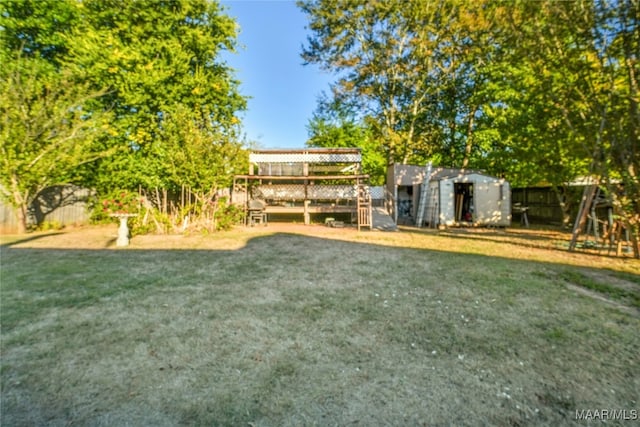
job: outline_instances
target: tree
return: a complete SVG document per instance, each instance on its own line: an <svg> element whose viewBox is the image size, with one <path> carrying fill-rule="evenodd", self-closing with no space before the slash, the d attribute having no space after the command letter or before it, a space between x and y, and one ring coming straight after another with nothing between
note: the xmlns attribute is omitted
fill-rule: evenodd
<svg viewBox="0 0 640 427"><path fill-rule="evenodd" d="M0 3L0 19L1 23L0 40L3 49L9 52L21 52L22 58L39 58L48 62L57 68L61 66L63 60L68 53L68 35L77 26L79 19L79 10L77 2L52 0L22 0L18 1L5 1Z"/></svg>
<svg viewBox="0 0 640 427"><path fill-rule="evenodd" d="M109 130L106 114L87 111L85 107L88 101L99 98L103 92L92 92L66 70L57 70L49 62L37 57L25 58L21 52L2 50L0 55L3 65L0 69L0 144L1 162L0 187L2 199L13 207L17 218L19 232L26 232L28 208L40 191L52 184L73 182L73 172L79 166L106 155L104 151L95 151L92 141Z"/></svg>
<svg viewBox="0 0 640 427"><path fill-rule="evenodd" d="M105 141L105 145L118 147L118 152L107 161L99 162L94 184L98 189L116 187L133 189L139 186L150 187L163 184L163 177L157 173L157 160L154 156L163 145L162 137L167 118L182 114L179 110L185 108L200 113L200 129L216 128L216 133L227 138L237 139L238 120L235 114L246 107L246 100L238 93L238 83L233 77L232 70L217 58L221 50L234 50L237 28L233 19L222 13L218 3L206 0L140 1L124 3L116 0L88 0L81 3L82 24L76 28L69 42L70 58L75 66L86 71L88 79L96 88L106 84L110 94L102 99L101 108L112 108L115 115L113 126L117 128L118 137ZM193 139L182 142L187 145Z"/></svg>
<svg viewBox="0 0 640 427"><path fill-rule="evenodd" d="M610 195L613 203L614 211L630 234L635 258L640 258L640 110L638 106L640 102L640 87L638 83L640 76L640 3L636 0L610 1L603 0L594 2L593 9L595 28L590 33L592 38L586 49L592 72L588 81L590 90L579 93L593 120L592 129L597 131L591 143L594 155L593 169ZM582 126L589 121L579 115L573 120L574 126Z"/></svg>
<svg viewBox="0 0 640 427"><path fill-rule="evenodd" d="M502 102L491 112L506 142L503 153L512 158L510 176L523 182L545 181L560 189L579 176L590 175L596 177L612 197L616 213L631 232L635 254L639 256L638 241L640 222L640 201L638 143L638 58L640 10L637 1L584 1L570 2L515 2L510 5L508 17L504 22L509 36L501 48L502 57L496 64L496 97ZM565 221L570 220L565 211Z"/></svg>
<svg viewBox="0 0 640 427"><path fill-rule="evenodd" d="M303 57L306 63L315 63L342 76L333 87L334 95L339 103L356 106L366 116L374 118L375 131L386 154L388 164L407 161L418 146L419 136L416 131L417 121L423 110L423 102L429 94L429 87L424 83L431 66L429 57L415 55L413 47L415 39L411 25L413 17L403 12L415 12L420 8L409 2L394 1L376 2L346 2L338 0L298 2L299 6L310 18L309 26L315 36L308 39L308 46L304 48Z"/></svg>
<svg viewBox="0 0 640 427"><path fill-rule="evenodd" d="M499 8L490 2L432 1L403 2L399 1L350 2L337 0L299 2L300 7L308 14L312 33L302 57L309 63L315 63L338 74L339 80L333 87L334 95L339 102L355 104L367 119L387 154L388 163L424 162L428 159L437 159L440 164L468 167L485 154L482 150L487 144L486 135L476 141L473 135L488 123L481 121L484 106L488 101L485 88L487 81L485 69L490 65L496 42L492 29L494 9Z"/></svg>
<svg viewBox="0 0 640 427"><path fill-rule="evenodd" d="M3 89L6 93L2 120L6 123L13 122L20 111L12 111L13 100L39 100L49 113L37 117L56 117L57 123L72 129L73 138L65 139L65 144L44 138L35 139L51 130L20 132L18 127L3 126L3 150L34 150L20 136L46 150L48 154L37 159L40 165L49 157L57 159L55 163L73 165L54 174L50 169L46 182L75 181L108 194L115 188L132 190L144 187L183 185L201 187L213 174L205 171L200 175L185 173L198 165L220 174L211 185L226 182L246 157L240 148L238 112L246 107L246 101L238 92L238 84L231 69L218 58L221 51L235 49L237 27L233 19L225 15L217 2L206 0L182 0L121 2L113 0L24 0L19 2L3 2L0 17L3 64L11 62L4 70ZM110 116L108 125L95 125L106 113ZM23 86L9 85L9 75ZM27 172L23 168L13 168L20 176ZM49 120L40 125L50 127L56 120ZM59 129L56 138L61 141L63 132ZM72 162L70 152L79 155ZM63 113L74 114L72 120Z"/></svg>
<svg viewBox="0 0 640 427"><path fill-rule="evenodd" d="M156 170L155 175L163 178L162 187L177 191L182 185L188 185L193 192L204 193L209 193L221 188L230 187L233 175L241 173L247 170L248 162L248 153L243 149L242 144L230 136L220 132L213 122L207 120L209 114L208 110L200 111L194 111L182 105L177 105L170 114L166 115L157 143L153 145L152 157Z"/></svg>
<svg viewBox="0 0 640 427"><path fill-rule="evenodd" d="M385 153L374 136L374 132L364 123L358 121L356 114L344 105L339 105L328 98L323 94L314 113L307 126L309 138L306 144L311 147L341 147L345 148L356 147L361 148L362 158L362 172L370 175L370 184L375 185L381 185L385 182L386 170L386 160Z"/></svg>

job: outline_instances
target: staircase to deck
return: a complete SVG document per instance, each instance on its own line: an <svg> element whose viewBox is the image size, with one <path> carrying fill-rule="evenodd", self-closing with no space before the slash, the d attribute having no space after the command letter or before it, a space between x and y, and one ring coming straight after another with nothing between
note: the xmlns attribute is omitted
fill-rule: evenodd
<svg viewBox="0 0 640 427"><path fill-rule="evenodd" d="M371 196L369 192L368 187L364 185L358 185L357 208L357 224L359 232L362 227L369 227L369 229L372 229L372 207Z"/></svg>

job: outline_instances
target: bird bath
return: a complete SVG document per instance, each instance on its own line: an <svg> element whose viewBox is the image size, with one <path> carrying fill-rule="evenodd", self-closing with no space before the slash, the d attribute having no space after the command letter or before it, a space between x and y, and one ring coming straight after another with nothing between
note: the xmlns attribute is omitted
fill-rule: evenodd
<svg viewBox="0 0 640 427"><path fill-rule="evenodd" d="M120 220L120 224L118 230L118 236L116 242L116 246L123 247L129 245L129 230L127 222L128 218L137 216L137 214L119 213L109 214L110 217L118 218Z"/></svg>

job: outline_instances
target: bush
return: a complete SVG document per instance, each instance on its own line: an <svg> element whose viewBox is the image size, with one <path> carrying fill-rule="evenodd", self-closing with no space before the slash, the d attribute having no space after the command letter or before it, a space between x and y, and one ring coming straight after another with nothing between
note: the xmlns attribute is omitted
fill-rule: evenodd
<svg viewBox="0 0 640 427"><path fill-rule="evenodd" d="M215 224L216 226L216 230L227 230L238 224L242 221L243 216L243 212L242 208L236 205L232 204L225 198L221 198L218 204L218 210L216 214L216 219Z"/></svg>
<svg viewBox="0 0 640 427"><path fill-rule="evenodd" d="M230 203L227 197L211 197L206 194L194 194L195 201L180 206L171 200L167 203L141 196L136 193L118 190L111 193L108 197L98 198L93 201L91 219L93 223L114 223L113 215L120 213L134 213L138 215L128 220L132 236L153 233L159 234L193 232L212 232L229 229L234 225L241 222L243 213L241 208ZM166 206L168 212L164 212L160 205Z"/></svg>
<svg viewBox="0 0 640 427"><path fill-rule="evenodd" d="M112 216L116 214L139 214L143 207L145 200L137 193L124 190L116 190L105 197L95 199L90 203L91 213L91 220L98 223L111 222L113 217Z"/></svg>
<svg viewBox="0 0 640 427"><path fill-rule="evenodd" d="M52 221L44 221L40 224L37 226L37 230L42 231L62 230L64 227L59 221L54 220Z"/></svg>

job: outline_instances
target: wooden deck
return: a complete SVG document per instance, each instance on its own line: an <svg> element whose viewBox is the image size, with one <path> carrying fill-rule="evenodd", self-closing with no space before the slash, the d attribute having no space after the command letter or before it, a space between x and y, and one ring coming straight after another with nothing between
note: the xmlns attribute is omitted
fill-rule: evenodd
<svg viewBox="0 0 640 427"><path fill-rule="evenodd" d="M347 213L354 214L358 211L355 205L351 206L345 205L312 205L306 202L305 205L293 206L267 205L263 211L267 216L271 214L276 215L299 215L303 220L305 224L311 224L311 214L326 214Z"/></svg>
<svg viewBox="0 0 640 427"><path fill-rule="evenodd" d="M346 206L342 205L336 206L315 206L311 205L306 207L302 206L268 206L264 209L266 213L288 214L307 213L349 213L356 212L357 208L356 206Z"/></svg>
<svg viewBox="0 0 640 427"><path fill-rule="evenodd" d="M371 226L370 203L365 206L359 194L368 194L369 174L361 174L361 153L359 148L337 148L333 149L315 148L307 148L296 150L254 150L249 154L249 175L234 175L233 191L246 194L241 199L245 205L245 211L249 212L249 199L263 200L266 205L263 212L267 215L301 215L306 225L310 223L312 214L329 214L348 213L357 221L359 226ZM368 208L366 212L362 209L363 205Z"/></svg>
<svg viewBox="0 0 640 427"><path fill-rule="evenodd" d="M235 179L239 179L265 181L289 181L300 182L309 181L338 180L362 182L367 182L370 176L367 174L353 174L347 175L343 174L339 175L331 175L326 175L234 175Z"/></svg>

